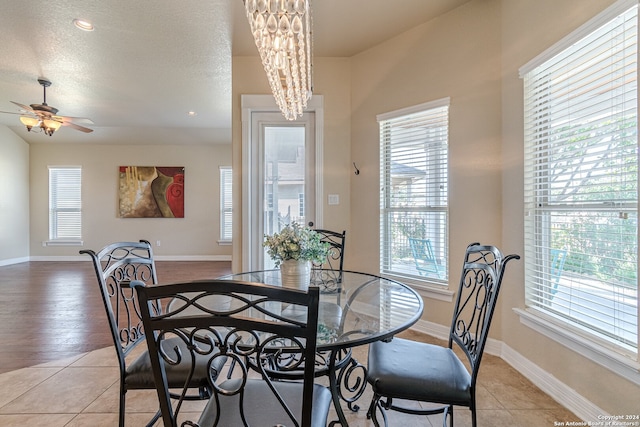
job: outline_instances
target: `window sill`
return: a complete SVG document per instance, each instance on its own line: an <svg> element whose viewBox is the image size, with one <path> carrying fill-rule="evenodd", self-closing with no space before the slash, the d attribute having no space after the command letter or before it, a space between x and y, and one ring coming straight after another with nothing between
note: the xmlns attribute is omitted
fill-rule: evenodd
<svg viewBox="0 0 640 427"><path fill-rule="evenodd" d="M218 240L218 245L223 246L230 246L232 245L232 241L230 240Z"/></svg>
<svg viewBox="0 0 640 427"><path fill-rule="evenodd" d="M81 240L50 240L46 241L43 241L42 244L43 247L54 246L83 246L83 241Z"/></svg>
<svg viewBox="0 0 640 427"><path fill-rule="evenodd" d="M552 316L532 308L523 309L513 308L514 312L519 316L522 324L547 337L559 343L582 356L606 368L637 385L640 385L640 363L634 359L638 356L632 352L597 339L589 333L559 320Z"/></svg>

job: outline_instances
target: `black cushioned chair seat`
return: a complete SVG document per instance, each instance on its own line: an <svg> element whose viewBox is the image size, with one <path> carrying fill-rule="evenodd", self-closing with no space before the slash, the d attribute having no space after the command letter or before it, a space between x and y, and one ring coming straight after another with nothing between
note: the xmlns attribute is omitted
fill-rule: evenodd
<svg viewBox="0 0 640 427"><path fill-rule="evenodd" d="M275 395L270 391L267 382L260 380L248 380L244 390L244 401L249 402L245 408L245 416L248 424L252 426L269 426L278 425L289 426L293 425L291 420L277 401ZM313 392L312 419L311 427L321 426L326 427L328 412L332 401L330 391L325 387L315 384ZM299 412L303 395L303 383L282 381L273 383L276 388L292 410L297 419L301 418ZM239 395L232 396L220 396L220 407L224 409L221 411L218 426L243 426L242 422L238 408ZM214 398L212 399L204 410L198 424L204 426L213 426L218 409ZM239 387L240 379L231 379L220 385L225 389L235 389Z"/></svg>
<svg viewBox="0 0 640 427"><path fill-rule="evenodd" d="M127 373L125 377L125 382L128 388L133 389L155 389L152 367L148 351L144 351L141 355L134 360L127 368ZM187 359L183 359L179 364L175 365L165 364L167 379L170 388L182 388L189 373L190 363L187 363ZM196 354L196 366L192 381L189 387L197 388L201 386L208 386L207 364L209 359L204 357L198 359ZM173 354L173 349L176 345L179 348L182 355L189 355L190 351L186 347L185 343L181 340L176 338L171 338L163 341L163 345L167 350L168 354ZM212 367L215 371L213 378L220 372L227 358L216 358Z"/></svg>
<svg viewBox="0 0 640 427"><path fill-rule="evenodd" d="M374 391L380 395L396 398L468 406L471 399L471 376L464 365L451 349L444 347L394 337L390 343L376 342L370 344L368 366L368 377Z"/></svg>

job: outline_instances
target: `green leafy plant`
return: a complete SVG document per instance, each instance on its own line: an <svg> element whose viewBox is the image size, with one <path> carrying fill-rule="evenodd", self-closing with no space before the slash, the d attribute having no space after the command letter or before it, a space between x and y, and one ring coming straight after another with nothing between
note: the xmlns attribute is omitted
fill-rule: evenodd
<svg viewBox="0 0 640 427"><path fill-rule="evenodd" d="M329 244L321 241L321 236L316 232L295 222L287 225L278 233L271 235L265 235L265 239L263 245L266 248L269 255L275 262L276 267L279 267L282 261L291 260L299 260L310 261L314 263L324 263L329 252Z"/></svg>

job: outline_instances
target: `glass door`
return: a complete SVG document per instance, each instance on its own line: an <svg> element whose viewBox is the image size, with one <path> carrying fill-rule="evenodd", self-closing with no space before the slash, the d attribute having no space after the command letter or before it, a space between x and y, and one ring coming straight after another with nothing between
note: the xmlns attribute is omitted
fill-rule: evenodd
<svg viewBox="0 0 640 427"><path fill-rule="evenodd" d="M288 121L279 113L253 113L252 121L254 150L253 169L256 179L252 203L255 218L262 218L255 228L256 233L251 240L261 242L256 248L253 269L274 268L273 262L261 245L264 235L279 232L285 225L295 222L306 225L315 223L315 166L314 113L305 113L303 117L295 121Z"/></svg>

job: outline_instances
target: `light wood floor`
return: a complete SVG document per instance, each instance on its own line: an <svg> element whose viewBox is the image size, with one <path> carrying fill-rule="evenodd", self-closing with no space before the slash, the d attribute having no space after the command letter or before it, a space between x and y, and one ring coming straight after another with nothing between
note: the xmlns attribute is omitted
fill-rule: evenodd
<svg viewBox="0 0 640 427"><path fill-rule="evenodd" d="M95 274L87 256L87 262L29 262L0 267L0 373L62 359L113 345ZM231 272L231 262L218 262L156 261L159 282L174 282L217 277Z"/></svg>

